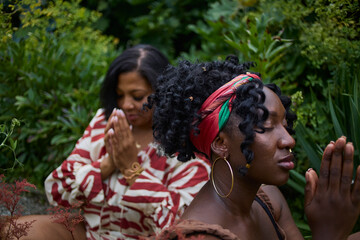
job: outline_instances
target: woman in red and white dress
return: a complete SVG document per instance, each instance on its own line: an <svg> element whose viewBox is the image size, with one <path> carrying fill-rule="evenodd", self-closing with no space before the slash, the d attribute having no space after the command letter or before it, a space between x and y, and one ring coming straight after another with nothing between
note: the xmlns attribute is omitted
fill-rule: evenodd
<svg viewBox="0 0 360 240"><path fill-rule="evenodd" d="M156 78L168 64L166 57L151 45L138 45L125 51L111 64L101 89L101 100L103 108L99 109L82 136L78 141L71 155L56 169L49 175L45 182L45 188L48 199L52 205L71 206L80 203L83 210L84 223L77 225L73 233L75 239L137 239L141 236L150 236L174 222L182 213L208 179L210 169L208 161L203 157L196 156L194 161L183 163L179 162L176 156L169 157L164 155L158 144L153 141L152 120L152 111L144 110L143 104L147 102L147 97L156 90L157 83ZM36 239L72 239L71 233L60 224L54 223L49 224L48 216L39 216L27 238Z"/></svg>

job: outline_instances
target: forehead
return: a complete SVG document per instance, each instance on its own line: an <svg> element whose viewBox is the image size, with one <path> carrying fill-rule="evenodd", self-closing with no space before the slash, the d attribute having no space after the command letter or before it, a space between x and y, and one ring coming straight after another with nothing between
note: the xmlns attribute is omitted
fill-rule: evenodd
<svg viewBox="0 0 360 240"><path fill-rule="evenodd" d="M118 90L128 91L131 90L151 90L151 87L148 81L144 78L137 72L126 72L128 73L123 73L119 75L118 80L118 84L117 86Z"/></svg>
<svg viewBox="0 0 360 240"><path fill-rule="evenodd" d="M285 116L285 109L279 97L270 89L264 86L263 90L265 95L265 100L264 105L267 109L269 112L269 117L267 118L276 118L283 119ZM242 120L240 116L231 113L228 122L225 126L224 130L230 133L235 133L234 129L238 129L238 125Z"/></svg>
<svg viewBox="0 0 360 240"><path fill-rule="evenodd" d="M266 87L263 88L265 96L266 97L265 100L264 104L265 106L268 110L270 114L271 115L276 113L279 116L283 116L285 112L285 109L280 99L277 95L277 94L273 92L273 91Z"/></svg>

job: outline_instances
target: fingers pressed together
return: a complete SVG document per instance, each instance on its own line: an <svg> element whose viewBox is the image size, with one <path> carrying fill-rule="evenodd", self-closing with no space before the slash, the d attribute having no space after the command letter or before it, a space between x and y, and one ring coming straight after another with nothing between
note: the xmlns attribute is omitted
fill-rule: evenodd
<svg viewBox="0 0 360 240"><path fill-rule="evenodd" d="M327 234L335 239L341 239L349 235L360 214L360 167L357 168L355 179L353 182L354 168L353 160L354 156L354 145L350 142L346 142L346 137L342 136L335 142L330 142L324 150L319 173L319 178L314 170L310 169L306 172L305 203L305 211L308 219L309 225L312 230L314 239L318 239L317 237L323 237ZM335 229L331 231L328 229Z"/></svg>

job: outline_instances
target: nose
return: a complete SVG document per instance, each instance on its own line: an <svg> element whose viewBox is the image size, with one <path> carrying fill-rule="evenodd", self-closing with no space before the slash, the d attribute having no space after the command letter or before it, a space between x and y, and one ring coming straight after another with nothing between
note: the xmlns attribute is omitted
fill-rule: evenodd
<svg viewBox="0 0 360 240"><path fill-rule="evenodd" d="M291 149L295 147L295 140L289 133L285 127L283 127L283 131L281 131L282 133L279 140L279 148L283 149L281 148Z"/></svg>
<svg viewBox="0 0 360 240"><path fill-rule="evenodd" d="M122 109L126 111L127 110L132 110L134 108L134 104L131 98L132 97L125 96L122 103L122 106L120 106Z"/></svg>

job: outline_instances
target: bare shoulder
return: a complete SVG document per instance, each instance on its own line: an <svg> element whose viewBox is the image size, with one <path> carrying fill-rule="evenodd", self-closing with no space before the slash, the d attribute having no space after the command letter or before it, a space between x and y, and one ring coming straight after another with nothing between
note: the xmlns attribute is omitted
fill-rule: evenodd
<svg viewBox="0 0 360 240"><path fill-rule="evenodd" d="M359 240L360 238L360 232L357 232L352 234L346 239L349 240Z"/></svg>
<svg viewBox="0 0 360 240"><path fill-rule="evenodd" d="M280 191L277 186L271 185L267 185L263 184L262 186L261 184L261 188L270 198L270 196L275 197L280 197L277 195L282 195Z"/></svg>
<svg viewBox="0 0 360 240"><path fill-rule="evenodd" d="M277 186L269 185L262 185L261 188L266 195L267 195L274 210L275 218L278 220L285 203L285 206L287 206L287 203L283 195Z"/></svg>
<svg viewBox="0 0 360 240"><path fill-rule="evenodd" d="M278 224L283 230L286 235L287 239L303 239L303 238L292 217L290 210L286 201L286 200L281 192L278 187L270 185L262 185L261 188L263 191L267 196L274 210L274 216Z"/></svg>

